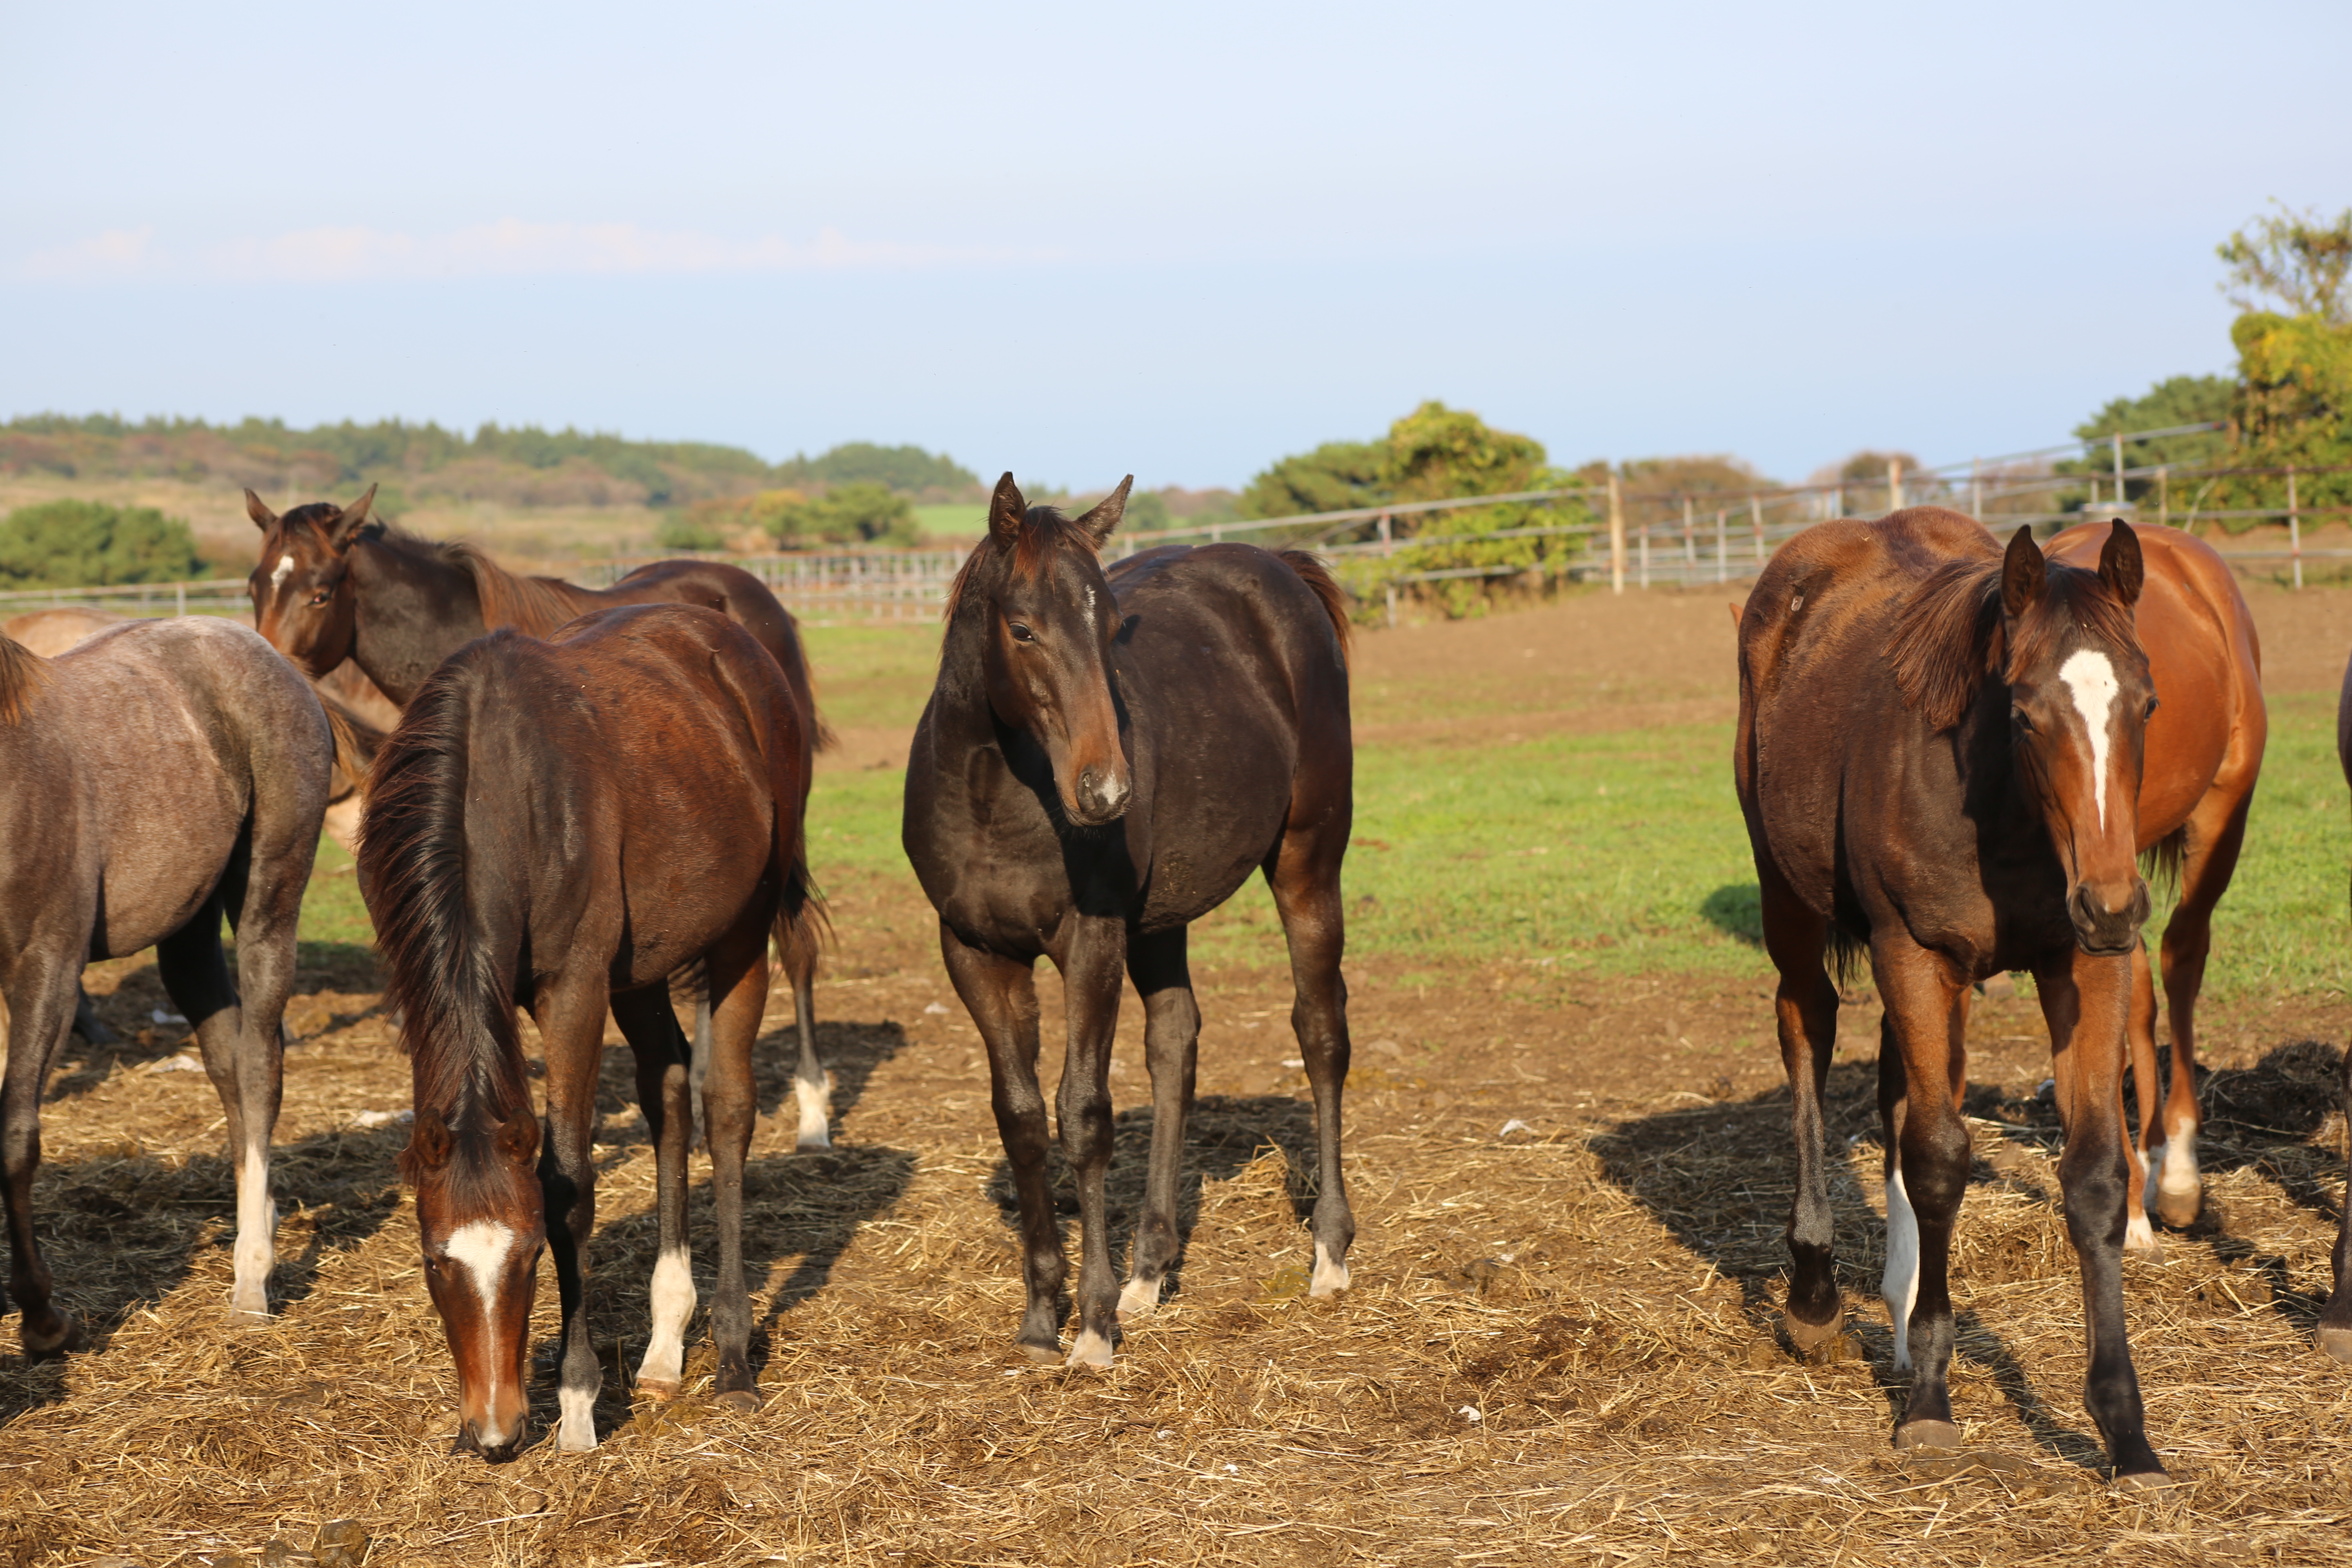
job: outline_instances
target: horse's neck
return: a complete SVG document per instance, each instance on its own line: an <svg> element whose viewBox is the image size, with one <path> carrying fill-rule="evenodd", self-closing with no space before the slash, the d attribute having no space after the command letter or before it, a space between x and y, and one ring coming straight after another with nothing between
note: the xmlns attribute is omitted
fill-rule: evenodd
<svg viewBox="0 0 2352 1568"><path fill-rule="evenodd" d="M426 677L453 652L486 631L478 592L471 573L432 553L403 549L381 541L364 538L353 545L351 556L356 621L353 657L361 668L393 701L404 707Z"/></svg>

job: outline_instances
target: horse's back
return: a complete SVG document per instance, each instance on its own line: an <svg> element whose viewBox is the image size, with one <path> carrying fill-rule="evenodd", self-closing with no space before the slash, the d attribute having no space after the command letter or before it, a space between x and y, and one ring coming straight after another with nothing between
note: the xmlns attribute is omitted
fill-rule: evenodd
<svg viewBox="0 0 2352 1568"><path fill-rule="evenodd" d="M725 562L677 559L653 563L630 573L607 592L615 603L663 601L699 605L725 615L744 627L777 663L801 715L807 741L814 749L825 740L815 709L813 679L794 620L763 581L742 568Z"/></svg>
<svg viewBox="0 0 2352 1568"><path fill-rule="evenodd" d="M1341 631L1323 596L1284 557L1252 544L1223 543L1202 546L1161 545L1114 563L1106 575L1123 612L1136 619L1129 647L1157 642L1171 649L1265 658L1296 698L1301 721L1348 723L1346 659Z"/></svg>

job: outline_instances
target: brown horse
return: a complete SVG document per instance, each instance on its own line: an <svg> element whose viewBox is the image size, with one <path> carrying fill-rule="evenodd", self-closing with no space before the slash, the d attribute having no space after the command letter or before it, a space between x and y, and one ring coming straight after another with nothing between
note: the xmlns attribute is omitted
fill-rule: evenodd
<svg viewBox="0 0 2352 1568"><path fill-rule="evenodd" d="M28 1353L52 1352L77 1342L76 1324L57 1307L31 1225L41 1089L70 1023L84 963L153 947L164 988L194 1026L204 1064L224 1104L237 1188L232 1313L263 1317L275 1247L268 1154L280 1097L282 1013L294 978L296 924L320 835L332 750L327 718L299 675L247 628L224 620L193 617L119 625L49 660L0 637L0 992L7 1000L8 1049L0 1098L0 1148L12 1259L9 1288L23 1313L21 1334ZM231 980L218 933L224 915L236 935L236 977Z"/></svg>
<svg viewBox="0 0 2352 1568"><path fill-rule="evenodd" d="M686 1238L688 1050L664 989L672 973L700 962L717 1000L707 1095L720 1254L711 1331L719 1349L718 1394L740 1409L755 1405L741 1252L742 1173L756 1110L750 1058L765 1004L769 928L810 920L798 808L808 747L795 698L759 644L726 617L697 606L641 606L581 618L547 643L502 631L467 646L426 680L378 759L362 835L362 875L414 1070L415 1129L401 1167L415 1190L428 1287L458 1364L464 1443L496 1459L512 1452L527 1427L526 1352L541 1243L553 1249L562 1309L560 1447L591 1449L600 1368L590 1333L584 1250L593 1226L595 1094L608 1005L636 1055L639 1100L656 1151L660 1253L652 1281L654 1321L638 1382L648 1392L675 1394L682 1379L682 1334L696 1302ZM534 1117L515 1007L536 1018L545 1067L546 1138Z"/></svg>
<svg viewBox="0 0 2352 1568"><path fill-rule="evenodd" d="M1889 1232L1885 1282L1897 1365L1913 1371L1897 1446L1958 1447L1947 1378L1955 1340L1948 1259L1972 1150L1959 1102L1965 1079L1965 1022L1973 983L2007 969L2033 973L2051 1037L2065 1143L2059 1167L2066 1224L2082 1265L2090 1351L2084 1397L2121 1479L2161 1482L2126 1336L2120 1268L2130 1177L2119 1102L2135 948L2149 900L2136 866L2145 737L2156 694L2132 619L2145 569L2133 531L2115 524L2094 572L2048 559L2021 528L2003 552L1980 524L1932 507L1808 529L1773 556L1748 598L1740 625L1741 708L1734 772L1758 868L1766 945L1779 971L1778 1029L1791 1090L1799 1180L1789 1228L1792 1262L1784 1325L1801 1349L1842 1331L1821 1112L1839 1005L1823 957L1865 951L1885 1006L1879 1061Z"/></svg>
<svg viewBox="0 0 2352 1568"><path fill-rule="evenodd" d="M248 489L247 510L264 538L249 584L257 627L271 643L308 671L329 670L351 659L395 703L405 704L428 675L463 645L499 626L543 638L577 616L619 605L690 603L720 611L744 626L777 662L800 714L799 732L812 751L825 741L793 619L755 576L724 563L667 560L639 569L609 590L586 589L551 578L512 574L464 542L436 543L394 530L371 516L374 487L348 508L311 502L278 516ZM816 1053L812 991L818 949L814 941L781 955L795 995L799 1058L795 1076L801 1148L822 1148L829 1142L830 1080ZM698 1051L707 1045L709 995L698 998ZM802 757L798 774L808 787L811 757ZM805 796L794 807L804 824Z"/></svg>
<svg viewBox="0 0 2352 1568"><path fill-rule="evenodd" d="M2185 532L2160 526L2136 529L2146 572L2135 621L2161 705L2146 728L2145 770L2137 801L2137 828L2146 858L2177 878L2180 898L2162 936L2161 963L2172 1044L2170 1083L2159 1109L2153 979L2144 940L2134 951L2130 1038L2140 1128L2132 1153L2134 1173L2126 1246L2151 1250L2156 1245L2147 1211L2179 1227L2195 1221L2202 1203L2195 1149L2198 1127L2194 1015L2210 947L2212 914L2233 874L2263 755L2268 721L2261 684L2260 650L2250 610L2227 565L2210 546ZM2048 543L2049 559L2094 569L2110 534L2105 524L2069 528Z"/></svg>
<svg viewBox="0 0 2352 1568"><path fill-rule="evenodd" d="M919 723L908 763L903 835L909 859L936 909L948 973L987 1044L995 1114L1018 1195L1027 1302L1016 1343L1034 1360L1060 1358L1058 1293L1067 1268L1046 1175L1046 1110L1036 1076L1040 1028L1033 966L1047 955L1065 977L1068 1042L1057 1105L1061 1145L1077 1180L1084 1247L1072 1364L1110 1364L1120 1315L1150 1310L1180 1248L1176 1203L1200 1024L1187 959L1187 929L1263 869L1289 942L1296 997L1291 1017L1316 1104L1318 1157L1311 1295L1346 1289L1353 1222L1340 1162L1341 1092L1349 1062L1340 874L1352 819L1352 773L1344 607L1339 588L1313 557L1239 544L1150 549L1104 572L1097 551L1120 520L1129 486L1075 521L1048 507L1028 508L1008 472L992 499L989 541L972 553L951 590L937 686ZM1143 999L1154 1109L1149 1175L1123 1292L1110 1265L1104 1190L1113 1138L1108 1078L1123 969Z"/></svg>

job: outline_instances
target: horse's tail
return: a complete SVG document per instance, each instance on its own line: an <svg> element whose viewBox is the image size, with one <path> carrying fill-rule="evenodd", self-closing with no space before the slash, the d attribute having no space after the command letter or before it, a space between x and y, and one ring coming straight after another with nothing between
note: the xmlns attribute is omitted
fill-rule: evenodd
<svg viewBox="0 0 2352 1568"><path fill-rule="evenodd" d="M0 634L0 723L16 724L22 717L32 696L47 679L49 660L12 638Z"/></svg>
<svg viewBox="0 0 2352 1568"><path fill-rule="evenodd" d="M832 933L827 905L808 872L804 856L796 857L786 875L784 890L774 925L774 937L782 967L796 986L805 978L813 978L821 952L830 942Z"/></svg>
<svg viewBox="0 0 2352 1568"><path fill-rule="evenodd" d="M477 1100L499 1121L530 1101L521 1076L510 976L493 953L471 907L466 815L469 768L469 734L478 660L459 659L446 665L427 680L375 759L361 840L360 868L387 974L386 1003L403 1019L403 1045L412 1058L419 1110ZM403 1174L417 1179L404 1153Z"/></svg>
<svg viewBox="0 0 2352 1568"><path fill-rule="evenodd" d="M342 701L314 681L311 685L324 710L333 743L334 765L330 789L330 804L340 802L366 788L373 765L388 737L352 711Z"/></svg>
<svg viewBox="0 0 2352 1568"><path fill-rule="evenodd" d="M1828 928L1825 966L1833 983L1842 989L1849 989L1861 975L1867 972L1869 951L1866 940L1856 936L1832 922Z"/></svg>
<svg viewBox="0 0 2352 1568"><path fill-rule="evenodd" d="M2143 876L2152 884L2152 890L2159 894L2170 892L2178 888L2185 861L2187 827L2185 824L2149 847L2139 858Z"/></svg>
<svg viewBox="0 0 2352 1568"><path fill-rule="evenodd" d="M1278 552L1279 557L1305 583L1321 605L1334 628L1343 666L1348 662L1351 637L1351 625L1345 592L1318 556L1300 549Z"/></svg>

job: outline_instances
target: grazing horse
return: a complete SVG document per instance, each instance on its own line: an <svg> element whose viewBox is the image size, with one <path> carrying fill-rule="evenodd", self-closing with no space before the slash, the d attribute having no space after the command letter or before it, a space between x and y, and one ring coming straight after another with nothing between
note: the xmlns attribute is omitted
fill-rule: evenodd
<svg viewBox="0 0 2352 1568"><path fill-rule="evenodd" d="M757 1402L747 1352L750 1315L741 1258L742 1172L757 1110L750 1058L765 1005L769 929L811 920L801 837L803 712L773 661L739 625L699 606L643 606L584 616L545 642L502 631L466 647L426 680L378 758L362 838L362 878L413 1068L415 1127L400 1168L415 1193L427 1283L459 1369L463 1445L497 1459L512 1453L527 1429L526 1356L539 1255L552 1247L562 1309L559 1447L592 1449L600 1365L590 1336L585 1249L593 1226L595 1097L608 1005L636 1056L638 1096L656 1152L660 1254L652 1279L653 1321L638 1385L664 1397L681 1386L684 1331L696 1301L686 1237L688 1052L663 984L682 965L701 962L716 1002L707 1097L719 1249L713 1324L721 1401L747 1410ZM515 1008L533 1013L545 1064L546 1137L534 1116Z"/></svg>
<svg viewBox="0 0 2352 1568"><path fill-rule="evenodd" d="M994 1112L1019 1197L1027 1301L1016 1342L1034 1360L1060 1356L1058 1294L1067 1268L1046 1178L1047 1123L1035 1068L1040 1043L1033 965L1048 955L1066 981L1067 1046L1057 1104L1060 1142L1077 1180L1084 1243L1071 1363L1108 1366L1119 1338L1118 1313L1149 1311L1180 1248L1175 1209L1200 1022L1187 962L1187 930L1263 868L1288 939L1296 993L1292 1017L1317 1110L1318 1160L1312 1295L1345 1289L1353 1226L1340 1163L1341 1091L1348 1065L1340 874L1353 812L1346 623L1339 590L1312 556L1237 544L1150 549L1104 571L1097 551L1121 518L1129 484L1076 521L1048 507L1028 508L1008 472L994 489L987 538L952 584L937 686L918 727L908 765L903 837L913 867L939 913L943 961L989 1049ZM1123 1293L1111 1266L1104 1199L1113 1129L1107 1080L1123 968L1143 1001L1154 1112L1147 1191Z"/></svg>
<svg viewBox="0 0 2352 1568"><path fill-rule="evenodd" d="M41 1089L71 1021L83 964L155 947L159 973L174 1004L193 1025L205 1066L223 1101L237 1191L232 1312L247 1321L266 1316L276 1221L269 1188L270 1142L281 1097L281 1016L294 979L296 924L320 835L333 749L325 715L299 675L247 627L226 621L194 617L116 626L48 660L0 637L0 983L10 1023L0 1126L13 1292L27 1353L53 1352L77 1342L77 1324L52 1302L52 1279L36 1244L31 1215ZM236 935L236 977L231 980L218 933L224 915Z"/></svg>
<svg viewBox="0 0 2352 1568"><path fill-rule="evenodd" d="M2052 1041L2065 1146L2059 1165L2066 1225L2083 1270L2089 1346L2085 1401L2121 1480L2160 1484L2126 1339L2120 1271L2129 1180L2120 1097L2135 945L2150 900L2136 864L2144 740L2155 696L2132 616L2145 572L2136 535L2116 523L2093 571L2048 560L2022 528L2003 551L1977 521L1926 507L1873 521L1831 521L1799 534L1771 559L1748 598L1740 624L1740 712L1734 772L1760 883L1763 936L1780 976L1776 1015L1791 1092L1798 1173L1789 1234L1793 1266L1783 1321L1793 1342L1811 1349L1842 1331L1821 1112L1839 1004L1823 956L1865 951L1885 1007L1879 1059L1888 1230L1885 1283L1898 1365L1913 1372L1896 1446L1958 1447L1947 1380L1955 1331L1948 1279L1950 1243L1972 1156L1959 1101L1965 1080L1965 1022L1973 983L2009 969L2033 973Z"/></svg>
<svg viewBox="0 0 2352 1568"><path fill-rule="evenodd" d="M828 739L815 713L811 680L794 623L766 586L746 571L722 563L675 559L640 567L607 591L583 588L554 579L510 574L467 542L427 542L371 518L374 488L349 507L310 502L278 516L247 489L247 510L265 537L249 583L258 630L308 671L331 670L349 658L394 703L404 705L427 676L459 647L494 628L508 626L543 638L577 616L619 605L689 603L719 610L744 626L779 664L800 715L799 732L812 752ZM798 1056L795 1076L800 1148L823 1148L829 1143L830 1079L816 1053L813 986L819 945L814 923L803 947L781 955L795 994ZM707 989L698 996L697 1059L708 1045L709 1000ZM809 755L798 766L804 792L813 775ZM793 807L804 822L805 795Z"/></svg>
<svg viewBox="0 0 2352 1568"><path fill-rule="evenodd" d="M2338 1361L2352 1362L2352 1180L2347 1180L2347 1195L2339 1205L2339 1232L2332 1256L2332 1291L2320 1318L2317 1337L2318 1347ZM2338 726L2338 757L2348 784L2352 784L2352 663L2347 665L2339 698ZM2339 1108L2352 1119L2352 1050L2347 1050ZM2352 1178L2352 1167L2347 1167L2347 1178Z"/></svg>
<svg viewBox="0 0 2352 1568"><path fill-rule="evenodd" d="M2210 947L2212 913L2233 875L2262 763L2267 728L2257 639L2250 610L2228 566L2210 546L2180 531L2153 525L2135 530L2144 563L2144 584L2134 616L2160 706L2147 726L2144 772L2137 805L2139 843L2147 860L2176 876L2180 898L2162 936L2161 963L2172 1042L2170 1083L2159 1107L2154 984L2145 942L2135 947L2129 1034L2140 1127L2135 1144L2126 1246L2154 1249L2148 1209L2176 1227L2192 1224L2202 1204L2195 1150L2197 1131L2195 1011ZM2069 528L2048 543L2048 559L2094 570L2110 535L2105 524Z"/></svg>

